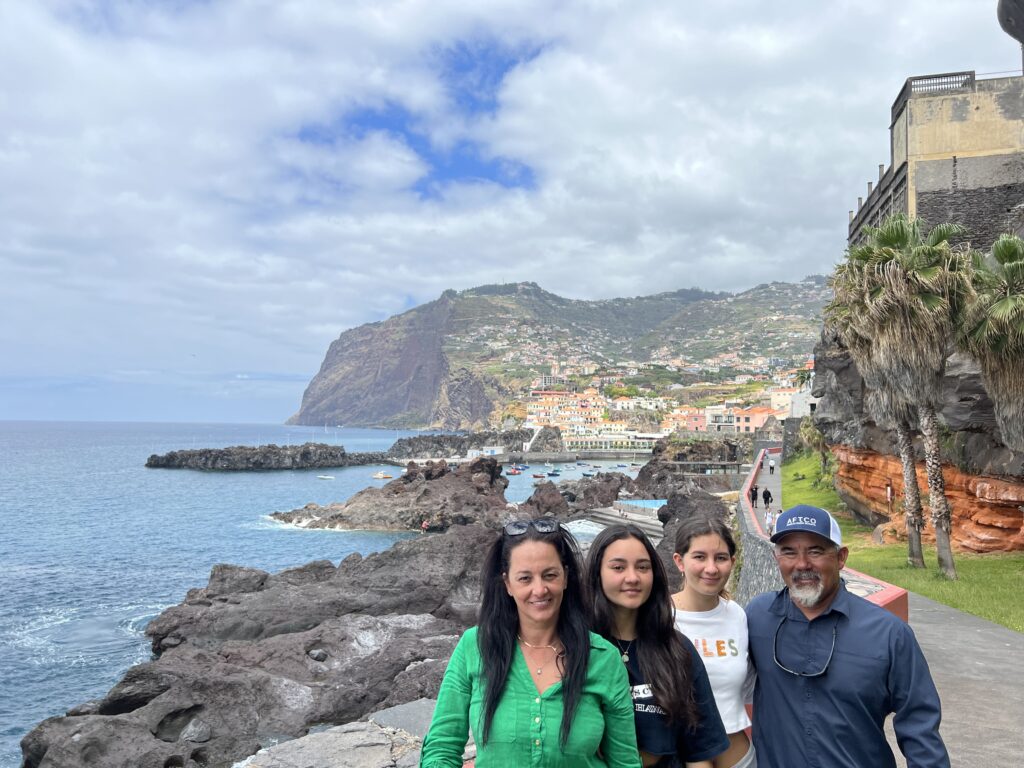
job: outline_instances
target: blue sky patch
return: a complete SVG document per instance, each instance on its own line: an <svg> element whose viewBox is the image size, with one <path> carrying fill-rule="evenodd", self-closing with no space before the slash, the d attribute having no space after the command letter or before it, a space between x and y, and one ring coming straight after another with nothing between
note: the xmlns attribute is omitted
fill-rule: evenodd
<svg viewBox="0 0 1024 768"><path fill-rule="evenodd" d="M531 167L515 159L489 156L484 145L466 138L448 147L441 148L432 143L425 127L415 114L398 104L389 103L381 107L367 108L348 113L335 125L306 125L295 136L303 142L322 145L333 144L340 135L352 139L361 139L374 132L383 132L399 138L429 166L430 172L413 184L413 188L422 198L442 198L445 186L454 183L494 183L506 188L535 189L536 179Z"/></svg>
<svg viewBox="0 0 1024 768"><path fill-rule="evenodd" d="M513 49L488 40L461 41L438 52L439 74L458 110L467 115L496 112L499 91L504 78L512 69L537 57L543 46L536 46Z"/></svg>

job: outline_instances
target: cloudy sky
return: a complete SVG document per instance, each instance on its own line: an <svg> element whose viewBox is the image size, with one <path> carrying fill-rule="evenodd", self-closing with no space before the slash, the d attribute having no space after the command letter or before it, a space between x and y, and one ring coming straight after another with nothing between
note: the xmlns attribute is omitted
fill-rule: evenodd
<svg viewBox="0 0 1024 768"><path fill-rule="evenodd" d="M563 296L585 299L647 294L691 286L736 291L767 281L827 272L843 252L848 211L888 157L889 108L907 76L953 71L1020 72L1021 48L998 27L994 0L717 0L699 3L658 0L359 0L0 0L0 418L281 422L294 412L329 343L347 328L388 317L455 288L529 280Z"/></svg>

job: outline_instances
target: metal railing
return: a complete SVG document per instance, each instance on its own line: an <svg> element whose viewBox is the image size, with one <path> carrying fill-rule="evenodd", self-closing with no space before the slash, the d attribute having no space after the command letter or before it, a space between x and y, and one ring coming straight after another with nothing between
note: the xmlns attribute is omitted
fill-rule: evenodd
<svg viewBox="0 0 1024 768"><path fill-rule="evenodd" d="M891 113L891 120L893 124L907 100L914 94L923 93L938 93L973 88L975 81L975 71L970 71L957 72L915 77L908 78L892 106Z"/></svg>

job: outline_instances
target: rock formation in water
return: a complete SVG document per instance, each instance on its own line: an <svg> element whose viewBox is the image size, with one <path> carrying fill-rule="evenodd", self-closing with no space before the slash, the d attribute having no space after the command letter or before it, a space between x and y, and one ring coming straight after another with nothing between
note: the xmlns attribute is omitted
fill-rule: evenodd
<svg viewBox="0 0 1024 768"><path fill-rule="evenodd" d="M482 450L489 447L502 447L507 454L518 454L523 452L524 446L534 438L534 431L530 429L503 431L484 431L465 434L428 434L398 439L386 453L389 458L398 461L451 458L467 456L471 450Z"/></svg>
<svg viewBox="0 0 1024 768"><path fill-rule="evenodd" d="M945 431L941 443L947 494L951 507L953 543L960 548L977 552L1024 549L1024 455L1012 451L1001 443L990 400L984 388L977 363L965 355L953 354L948 360L942 384L943 403L938 415ZM814 396L819 399L814 415L815 424L823 433L837 459L836 487L843 501L863 520L873 525L888 520L882 531L892 537L906 535L901 505L903 483L901 466L892 437L877 425L865 411L863 381L849 354L834 336L824 335L815 350ZM925 538L933 537L927 506L927 486L920 440L914 442L918 460L918 478L926 520ZM895 499L891 512L887 504L886 483L892 483Z"/></svg>
<svg viewBox="0 0 1024 768"><path fill-rule="evenodd" d="M415 530L444 531L451 526L478 523L495 527L508 513L504 491L508 483L495 459L487 457L481 457L451 470L445 461L428 462L424 468L411 461L404 474L381 487L365 488L346 501L323 506L311 503L300 509L272 514L276 520L306 528L358 529L363 530Z"/></svg>
<svg viewBox="0 0 1024 768"><path fill-rule="evenodd" d="M711 463L734 464L750 461L750 439L738 434L720 438L679 440L669 437L657 441L651 458L640 470L636 479L636 491L645 498L664 499L682 487L699 487L709 491L723 491L734 489L741 475L734 473L729 475L721 474L701 475L698 467L692 466L691 463Z"/></svg>
<svg viewBox="0 0 1024 768"><path fill-rule="evenodd" d="M161 455L151 455L146 462L146 466L152 468L181 468L201 470L234 471L256 471L322 468L335 468L383 463L386 459L385 453L349 453L341 446L318 443L306 443L298 446L280 446L273 444L257 446L236 446L219 449L208 448L174 451Z"/></svg>

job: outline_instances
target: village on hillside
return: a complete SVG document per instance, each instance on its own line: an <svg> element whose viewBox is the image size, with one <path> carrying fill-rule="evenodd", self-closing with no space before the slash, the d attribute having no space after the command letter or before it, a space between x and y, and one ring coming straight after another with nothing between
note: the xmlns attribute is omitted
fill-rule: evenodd
<svg viewBox="0 0 1024 768"><path fill-rule="evenodd" d="M525 399L516 405L527 428L559 427L567 451L609 450L651 452L656 441L672 433L695 433L752 434L772 419L779 421L812 413L816 402L810 391L813 358L798 367L772 367L783 362L761 357L744 361L735 353L726 353L695 363L680 359L643 363L628 361L601 371L590 361L551 362L551 374L535 378ZM692 378L695 373L721 373L724 368L737 373L724 380L681 383L681 378ZM651 375L656 373L677 375L666 378Z"/></svg>

